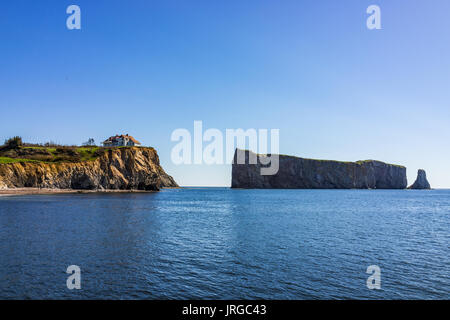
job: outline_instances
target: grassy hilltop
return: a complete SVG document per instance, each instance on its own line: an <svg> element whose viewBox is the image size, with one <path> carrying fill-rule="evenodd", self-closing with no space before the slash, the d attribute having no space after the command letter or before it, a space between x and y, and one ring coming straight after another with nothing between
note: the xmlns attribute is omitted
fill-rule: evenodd
<svg viewBox="0 0 450 320"><path fill-rule="evenodd" d="M0 147L0 164L22 162L41 162L48 163L71 162L91 161L96 159L101 156L104 152L114 148L110 147L88 146L64 146L52 143L40 144L36 144L22 143L20 136L6 140L4 145ZM116 148L125 148L123 147L113 147Z"/></svg>
<svg viewBox="0 0 450 320"><path fill-rule="evenodd" d="M179 187L173 178L165 173L160 164L158 155L155 149L150 147L99 147L94 145L74 146L62 146L49 143L42 145L24 143L17 137L6 141L4 145L0 147L0 190L19 188L37 188L83 190L136 190L155 191L165 187Z"/></svg>

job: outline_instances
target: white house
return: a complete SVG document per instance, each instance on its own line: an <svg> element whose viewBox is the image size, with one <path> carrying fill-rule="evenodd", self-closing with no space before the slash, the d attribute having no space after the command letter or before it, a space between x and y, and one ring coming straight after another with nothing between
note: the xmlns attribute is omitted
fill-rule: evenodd
<svg viewBox="0 0 450 320"><path fill-rule="evenodd" d="M103 142L103 146L107 147L116 146L141 146L141 143L138 141L133 137L128 135L129 134L123 135L117 135L110 137L106 140Z"/></svg>

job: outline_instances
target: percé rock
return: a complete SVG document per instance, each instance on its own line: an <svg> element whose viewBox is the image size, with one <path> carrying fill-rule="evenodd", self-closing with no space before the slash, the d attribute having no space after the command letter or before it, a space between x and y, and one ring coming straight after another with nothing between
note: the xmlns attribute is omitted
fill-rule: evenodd
<svg viewBox="0 0 450 320"><path fill-rule="evenodd" d="M417 178L413 185L412 185L407 189L419 189L417 190L431 189L431 187L427 179L425 170L421 169L419 169Z"/></svg>
<svg viewBox="0 0 450 320"><path fill-rule="evenodd" d="M257 164L249 164L250 151L236 149L232 169L232 188L275 189L405 189L407 185L406 168L402 166L383 163L383 162L371 160L354 162L346 162L327 160L315 160L283 155L279 155L279 171L274 175L261 175L260 169L265 166L261 164L260 160L264 155L257 155ZM238 152L244 152L245 164L237 164L237 158Z"/></svg>
<svg viewBox="0 0 450 320"><path fill-rule="evenodd" d="M107 148L104 153L94 160L71 163L71 162L52 163L38 162L25 162L5 164L0 164L0 188L20 188L27 187L61 189L103 190L107 189L118 190L158 190L163 187L179 187L171 176L167 175L160 165L159 158L155 149L144 147Z"/></svg>

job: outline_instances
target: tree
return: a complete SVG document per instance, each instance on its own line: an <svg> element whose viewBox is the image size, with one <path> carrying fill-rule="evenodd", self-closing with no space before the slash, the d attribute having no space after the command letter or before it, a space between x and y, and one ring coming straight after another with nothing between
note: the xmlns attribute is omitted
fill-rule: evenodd
<svg viewBox="0 0 450 320"><path fill-rule="evenodd" d="M88 141L83 143L84 146L95 146L95 140L93 138L89 138Z"/></svg>
<svg viewBox="0 0 450 320"><path fill-rule="evenodd" d="M23 142L22 143L22 138L18 136L17 136L10 138L6 140L5 141L5 145L7 148L14 149L19 147L22 146Z"/></svg>

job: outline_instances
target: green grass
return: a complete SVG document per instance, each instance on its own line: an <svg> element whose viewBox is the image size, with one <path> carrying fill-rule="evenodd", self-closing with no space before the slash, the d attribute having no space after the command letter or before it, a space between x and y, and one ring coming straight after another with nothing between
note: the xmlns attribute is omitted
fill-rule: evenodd
<svg viewBox="0 0 450 320"><path fill-rule="evenodd" d="M383 162L384 161L372 160L359 160L361 161L356 161L357 164L362 165L366 163L368 163L374 161L382 162L386 164L389 165L401 168L405 168L404 166L395 164L387 163Z"/></svg>
<svg viewBox="0 0 450 320"><path fill-rule="evenodd" d="M36 162L49 163L66 162L70 162L91 161L96 159L100 156L99 147L84 147L62 148L51 147L31 146L27 146L21 148L23 149L31 151L35 150L40 153L14 157L6 154L4 155L0 155L0 163ZM47 151L48 155L42 155L42 152L46 153ZM67 153L68 152L72 152L72 155Z"/></svg>
<svg viewBox="0 0 450 320"><path fill-rule="evenodd" d="M21 162L36 162L36 160L26 159L19 159L4 157L0 157L0 164L18 163Z"/></svg>
<svg viewBox="0 0 450 320"><path fill-rule="evenodd" d="M0 148L0 164L9 163L27 162L48 163L75 162L93 161L100 157L105 152L115 149L130 148L126 146L116 147L109 147L107 148L95 146L89 147L82 146L78 147L61 147L29 146L25 146L18 149L22 149L29 150L26 155L24 154L18 154L14 155L9 151L7 150L3 152ZM32 150L36 150L35 154Z"/></svg>
<svg viewBox="0 0 450 320"><path fill-rule="evenodd" d="M75 149L75 151L80 155L81 159L81 161L88 161L95 160L98 156L99 155L95 152L99 150L99 147L80 147Z"/></svg>
<svg viewBox="0 0 450 320"><path fill-rule="evenodd" d="M79 161L89 161L94 160L100 156L96 152L101 148L99 147L72 147L70 148L61 148L62 150L66 149L75 151L79 156ZM50 153L54 158L58 158L60 156L58 150L58 148L54 147L50 147L30 146L26 146L28 147L23 147L23 149L36 150L46 151ZM43 161L46 162L50 162L48 161Z"/></svg>
<svg viewBox="0 0 450 320"><path fill-rule="evenodd" d="M56 152L56 148L54 147L37 147L33 146L29 147L28 146L26 147L21 147L24 149L28 149L43 150L47 151L51 153Z"/></svg>

